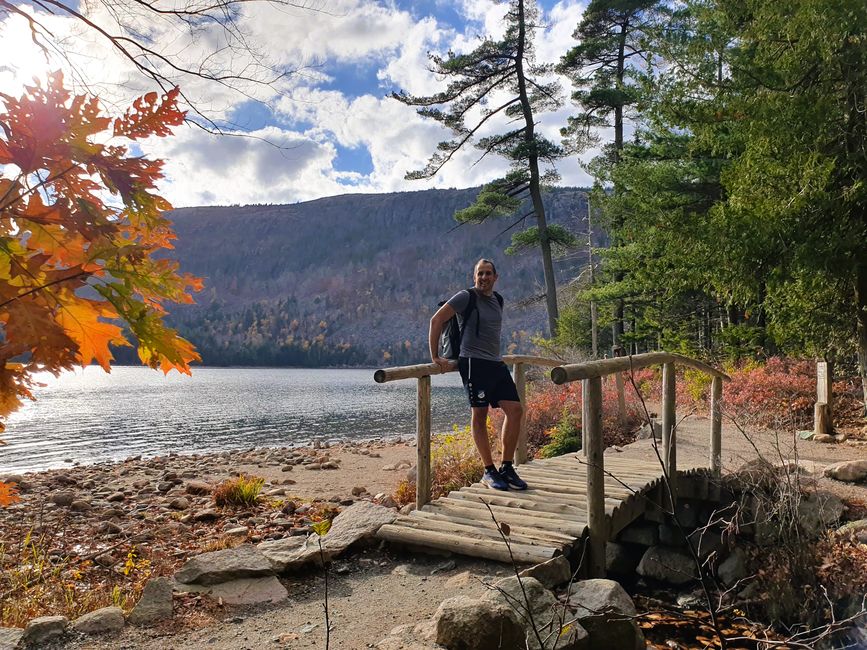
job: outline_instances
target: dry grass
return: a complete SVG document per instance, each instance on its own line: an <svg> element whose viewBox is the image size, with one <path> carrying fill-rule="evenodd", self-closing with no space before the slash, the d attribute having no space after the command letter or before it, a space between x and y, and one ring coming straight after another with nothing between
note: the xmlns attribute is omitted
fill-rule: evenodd
<svg viewBox="0 0 867 650"><path fill-rule="evenodd" d="M150 561L139 557L134 547L130 548L123 563L110 567L102 567L89 560L72 559L51 553L52 541L46 535L35 535L31 531L16 542L0 542L0 626L23 627L30 620L47 612L73 619L98 608L115 605L128 611L138 599L151 572Z"/></svg>
<svg viewBox="0 0 867 650"><path fill-rule="evenodd" d="M454 424L452 433L434 437L432 441L431 457L432 477L432 498L437 498L478 481L483 473L484 467L474 444L469 424L462 428ZM416 482L404 479L395 487L394 500L401 505L414 502L416 497ZM488 436L492 449L496 448L497 435L489 419L488 424Z"/></svg>
<svg viewBox="0 0 867 650"><path fill-rule="evenodd" d="M265 480L260 477L250 477L241 475L235 478L225 481L213 489L212 495L215 505L222 507L246 507L255 505L258 501Z"/></svg>

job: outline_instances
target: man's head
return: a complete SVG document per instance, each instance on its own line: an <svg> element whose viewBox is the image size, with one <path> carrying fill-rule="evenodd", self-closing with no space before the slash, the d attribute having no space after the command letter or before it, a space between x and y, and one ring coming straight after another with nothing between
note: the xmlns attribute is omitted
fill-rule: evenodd
<svg viewBox="0 0 867 650"><path fill-rule="evenodd" d="M490 295L493 291L494 284L498 278L494 263L490 260L482 258L478 261L474 268L474 280L475 288L479 290L486 295Z"/></svg>

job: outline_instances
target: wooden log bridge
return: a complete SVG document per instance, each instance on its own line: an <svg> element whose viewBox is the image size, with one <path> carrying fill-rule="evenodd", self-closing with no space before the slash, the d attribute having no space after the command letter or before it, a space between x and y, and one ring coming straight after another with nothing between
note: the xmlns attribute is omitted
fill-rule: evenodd
<svg viewBox="0 0 867 650"><path fill-rule="evenodd" d="M531 487L525 491L494 491L477 482L431 502L430 429L430 375L440 374L439 366L429 364L377 370L373 378L379 383L408 378L418 379L417 455L417 510L381 528L378 534L382 539L417 547L444 550L506 562L537 563L561 554L569 556L583 548L587 573L592 577L605 576L605 543L650 509L675 506L681 479L719 475L721 455L721 414L722 382L729 379L725 374L697 360L663 351L566 365L559 360L528 356L505 356L504 361L513 366L521 401L525 398L525 365L552 366L551 379L558 385L581 379L584 405L582 417L583 451L555 458L526 462L526 433L523 421L516 460L522 464L521 473ZM629 460L603 455L602 418L602 377L620 374L652 365L662 365L663 388L661 461ZM700 370L712 376L708 464L698 467L678 468L676 455L675 368L676 363ZM503 540L497 525L506 523L509 527L508 546Z"/></svg>

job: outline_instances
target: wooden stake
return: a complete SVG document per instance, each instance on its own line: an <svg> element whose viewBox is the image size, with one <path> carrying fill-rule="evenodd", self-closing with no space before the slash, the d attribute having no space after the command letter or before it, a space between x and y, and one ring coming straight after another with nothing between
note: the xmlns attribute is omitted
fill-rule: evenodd
<svg viewBox="0 0 867 650"><path fill-rule="evenodd" d="M528 444L527 437L526 416L526 376L525 372L526 368L525 364L519 362L514 365L514 377L517 390L523 409L517 446L515 456L515 464L522 464L527 462L528 456L527 448Z"/></svg>
<svg viewBox="0 0 867 650"><path fill-rule="evenodd" d="M431 379L429 375L418 378L417 387L417 477L416 503L419 508L428 503L431 496L431 472L430 459L431 437Z"/></svg>
<svg viewBox="0 0 867 650"><path fill-rule="evenodd" d="M710 443L710 467L715 476L719 476L721 472L721 439L722 417L722 379L719 377L713 377L711 387L711 420Z"/></svg>
<svg viewBox="0 0 867 650"><path fill-rule="evenodd" d="M588 569L590 578L605 578L605 547L607 539L607 524L605 515L604 472L604 447L602 435L602 378L596 377L586 380L584 400L587 407L586 433L587 445L586 452L588 465L587 474L589 545L590 555Z"/></svg>
<svg viewBox="0 0 867 650"><path fill-rule="evenodd" d="M676 411L675 364L672 362L663 364L662 387L663 391L662 422L663 457L664 467L672 494L672 501L676 503L676 473L677 469L676 454Z"/></svg>

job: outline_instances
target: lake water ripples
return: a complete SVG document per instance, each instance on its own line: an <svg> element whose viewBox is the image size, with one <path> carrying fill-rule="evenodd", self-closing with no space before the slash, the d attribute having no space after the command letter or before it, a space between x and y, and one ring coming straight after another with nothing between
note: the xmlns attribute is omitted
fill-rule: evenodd
<svg viewBox="0 0 867 650"><path fill-rule="evenodd" d="M139 367L115 367L110 375L93 366L71 373L42 379L47 386L36 390L37 402L29 403L10 417L3 438L9 445L0 447L0 472L29 471L126 458L135 455L163 455L171 452L192 453L258 446L304 445L312 439L363 439L415 434L416 381L406 380L381 385L373 382L373 370L196 368L191 377L162 373ZM432 378L432 415L434 431L449 431L453 424L468 422L469 413L457 373Z"/></svg>

